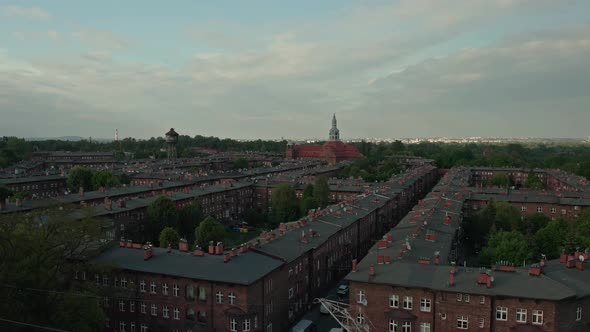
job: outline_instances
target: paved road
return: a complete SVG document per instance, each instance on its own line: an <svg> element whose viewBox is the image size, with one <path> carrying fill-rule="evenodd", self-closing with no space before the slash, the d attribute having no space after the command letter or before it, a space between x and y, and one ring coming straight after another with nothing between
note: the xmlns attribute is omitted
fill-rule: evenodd
<svg viewBox="0 0 590 332"><path fill-rule="evenodd" d="M329 332L331 328L336 328L341 327L332 316L328 314L320 314L320 306L321 305L317 304L312 307L312 309L306 313L302 319L307 319L315 322L318 328L318 332ZM333 300L338 300L336 293L338 285L330 290L326 298ZM338 301L348 303L348 296Z"/></svg>

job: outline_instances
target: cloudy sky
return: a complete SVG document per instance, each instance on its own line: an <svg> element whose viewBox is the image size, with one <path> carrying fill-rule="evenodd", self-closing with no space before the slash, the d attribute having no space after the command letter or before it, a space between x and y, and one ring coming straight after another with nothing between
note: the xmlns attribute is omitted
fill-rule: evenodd
<svg viewBox="0 0 590 332"><path fill-rule="evenodd" d="M496 136L587 137L590 131L590 0L447 0L351 1L347 0L249 1L119 1L16 1L0 0L0 134L30 137L72 135L109 138L117 127L121 136L145 137L160 136L172 126L182 134L242 138L276 138L327 137L332 113L336 113L343 138L376 137Z"/></svg>

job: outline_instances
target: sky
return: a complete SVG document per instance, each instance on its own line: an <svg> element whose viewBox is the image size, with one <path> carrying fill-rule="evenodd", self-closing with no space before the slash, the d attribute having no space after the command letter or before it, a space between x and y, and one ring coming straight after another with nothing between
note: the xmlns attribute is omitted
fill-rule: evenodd
<svg viewBox="0 0 590 332"><path fill-rule="evenodd" d="M117 127L120 137L147 138L161 136L172 126L181 134L250 139L272 139L327 138L333 112L337 117L342 139L424 137L588 137L590 131L590 0L441 0L357 1L345 0L153 1L149 0L101 1L52 0L40 1L0 0L0 136L37 137L74 136L112 138Z"/></svg>

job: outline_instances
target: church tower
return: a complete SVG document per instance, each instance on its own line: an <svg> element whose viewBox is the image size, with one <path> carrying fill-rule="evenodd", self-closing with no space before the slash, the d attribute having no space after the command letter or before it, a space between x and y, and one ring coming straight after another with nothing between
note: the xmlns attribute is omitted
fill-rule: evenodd
<svg viewBox="0 0 590 332"><path fill-rule="evenodd" d="M339 134L339 130L337 127L337 121L334 113L332 121L332 127L329 132L329 141L339 141L340 139Z"/></svg>

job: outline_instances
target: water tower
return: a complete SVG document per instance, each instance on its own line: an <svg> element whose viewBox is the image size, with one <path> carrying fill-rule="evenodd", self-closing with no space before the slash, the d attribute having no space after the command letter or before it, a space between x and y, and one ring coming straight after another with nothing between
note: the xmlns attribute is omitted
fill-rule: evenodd
<svg viewBox="0 0 590 332"><path fill-rule="evenodd" d="M165 134L165 138L167 146L167 157L169 161L173 161L177 158L177 154L176 145L178 141L178 136L180 135L176 132L175 132L173 128L172 128Z"/></svg>

